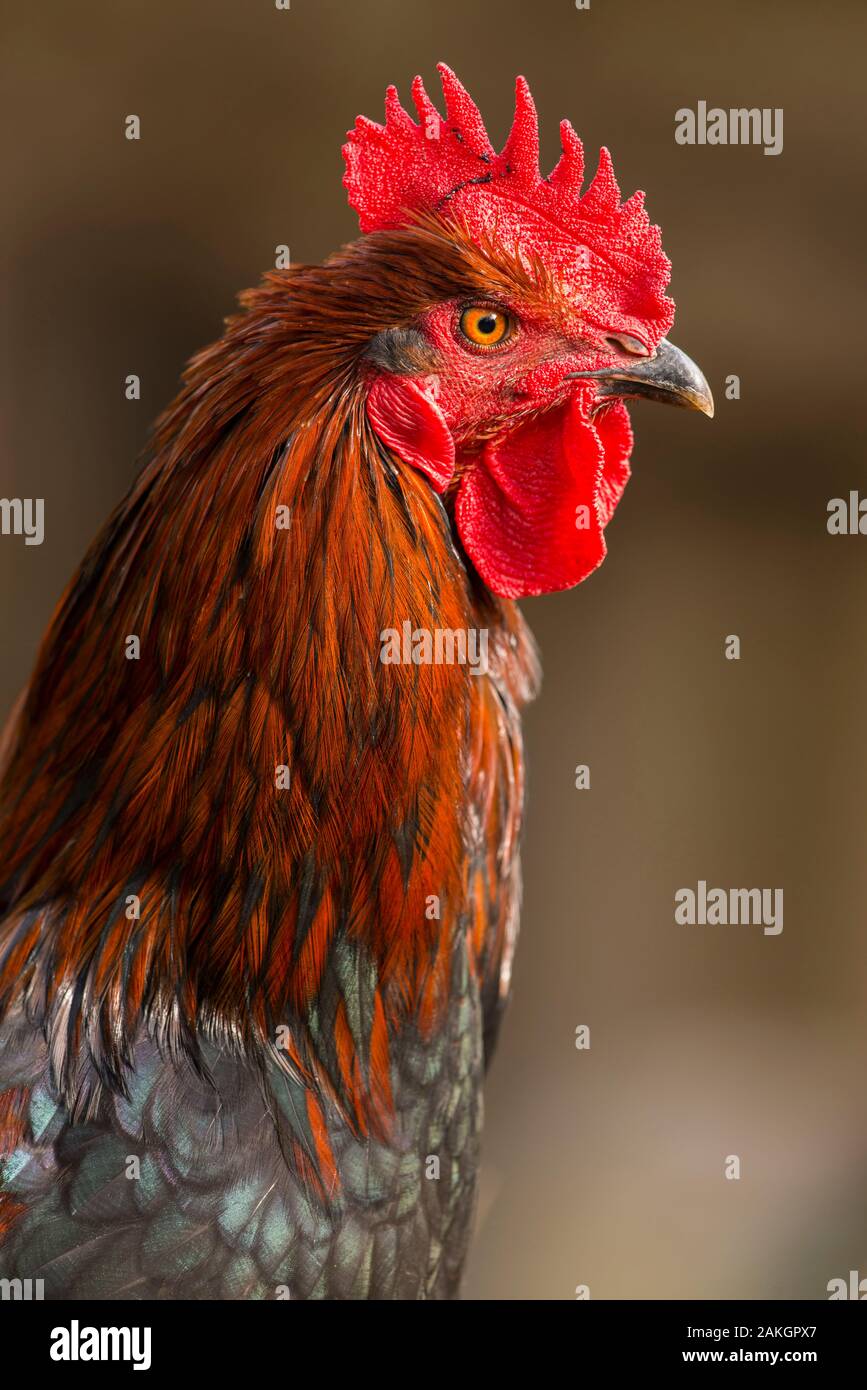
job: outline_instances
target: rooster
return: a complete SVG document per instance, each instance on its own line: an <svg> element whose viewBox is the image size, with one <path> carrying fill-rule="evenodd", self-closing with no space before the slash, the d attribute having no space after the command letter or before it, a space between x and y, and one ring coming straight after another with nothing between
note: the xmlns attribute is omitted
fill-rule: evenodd
<svg viewBox="0 0 867 1390"><path fill-rule="evenodd" d="M64 593L4 739L0 826L0 1277L42 1280L48 1299L447 1298L457 1293L469 1237L479 1159L483 1077L508 995L518 919L523 775L520 712L538 685L537 655L514 599L574 587L604 560L606 527L628 479L632 435L624 401L643 396L712 413L711 393L699 369L667 339L675 308L665 294L670 267L638 193L622 204L607 150L584 194L582 145L566 121L554 172L539 175L537 115L525 80L518 78L514 123L501 154L493 150L477 108L451 71L441 64L445 119L415 79L416 122L389 88L384 126L359 117L344 149L346 187L363 235L323 263L267 273L215 344L193 358L178 398L157 423L146 464ZM397 633L400 657L386 659L387 635Z"/></svg>

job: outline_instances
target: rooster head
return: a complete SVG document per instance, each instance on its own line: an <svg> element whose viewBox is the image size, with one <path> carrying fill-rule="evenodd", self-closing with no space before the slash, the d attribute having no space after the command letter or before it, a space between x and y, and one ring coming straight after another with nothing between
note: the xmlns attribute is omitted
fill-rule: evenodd
<svg viewBox="0 0 867 1390"><path fill-rule="evenodd" d="M414 297L412 315L389 324L373 338L367 351L369 421L382 442L421 472L446 499L464 550L491 591L508 598L572 588L598 567L606 553L604 530L628 480L632 435L624 400L645 397L714 413L711 392L699 368L667 339L675 306L665 294L671 269L639 191L622 204L609 153L603 148L595 175L583 195L583 145L566 120L561 125L562 154L554 170L543 179L538 165L538 122L527 82L517 78L515 120L502 152L493 150L478 109L449 67L439 65L447 117L442 118L417 77L412 88L418 123L404 110L393 87L387 93L384 126L360 116L344 147L346 187L363 232L372 236L414 227L425 235L431 262L444 239L457 250L464 273L452 277L444 298L442 276L432 275L429 303Z"/></svg>

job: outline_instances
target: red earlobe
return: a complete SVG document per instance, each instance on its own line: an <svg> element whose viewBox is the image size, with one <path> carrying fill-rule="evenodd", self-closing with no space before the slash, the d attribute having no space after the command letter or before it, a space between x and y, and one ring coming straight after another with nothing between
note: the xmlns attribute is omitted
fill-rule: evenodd
<svg viewBox="0 0 867 1390"><path fill-rule="evenodd" d="M453 439L445 419L435 401L413 379L381 374L374 382L367 397L366 407L369 420L378 437L404 461L425 474L436 492L442 493L449 484L455 470L455 452Z"/></svg>

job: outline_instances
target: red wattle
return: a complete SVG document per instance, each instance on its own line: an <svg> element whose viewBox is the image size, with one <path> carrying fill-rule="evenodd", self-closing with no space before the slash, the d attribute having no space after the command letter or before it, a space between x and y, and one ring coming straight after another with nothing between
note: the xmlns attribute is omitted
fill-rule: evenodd
<svg viewBox="0 0 867 1390"><path fill-rule="evenodd" d="M602 444L605 460L598 498L598 503L602 527L606 526L612 515L630 476L629 461L634 439L628 410L623 402L614 402L593 418L593 426Z"/></svg>
<svg viewBox="0 0 867 1390"><path fill-rule="evenodd" d="M603 530L627 481L631 432L625 408L618 402L599 417L599 429L582 416L576 396L563 405L521 424L499 441L486 443L481 453L468 462L457 496L455 514L461 541L484 581L499 596L514 598L573 588L599 566L606 554Z"/></svg>

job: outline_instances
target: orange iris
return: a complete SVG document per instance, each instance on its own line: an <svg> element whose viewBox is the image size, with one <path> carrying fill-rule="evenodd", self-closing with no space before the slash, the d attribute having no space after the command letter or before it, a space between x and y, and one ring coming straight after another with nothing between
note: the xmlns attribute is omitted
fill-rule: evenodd
<svg viewBox="0 0 867 1390"><path fill-rule="evenodd" d="M508 337L511 330L511 322L507 313L488 307L473 306L464 310L460 319L460 328L465 337L472 343L478 346L491 347L501 344Z"/></svg>

